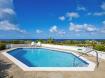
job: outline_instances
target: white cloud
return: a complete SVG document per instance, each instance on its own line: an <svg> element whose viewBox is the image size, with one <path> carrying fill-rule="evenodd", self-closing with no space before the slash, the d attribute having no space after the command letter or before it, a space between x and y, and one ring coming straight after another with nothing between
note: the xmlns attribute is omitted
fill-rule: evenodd
<svg viewBox="0 0 105 78"><path fill-rule="evenodd" d="M105 11L101 11L99 12L89 13L86 15L90 15L99 16L105 16ZM105 2L103 2L100 7L101 7L102 10L105 10Z"/></svg>
<svg viewBox="0 0 105 78"><path fill-rule="evenodd" d="M79 25L75 25L74 23L70 23L69 31L70 30L71 31L75 31L76 32L81 31L81 27L83 26Z"/></svg>
<svg viewBox="0 0 105 78"><path fill-rule="evenodd" d="M105 21L101 21L103 22L101 23L105 25Z"/></svg>
<svg viewBox="0 0 105 78"><path fill-rule="evenodd" d="M0 0L0 7L3 8L8 8L6 7L10 8L13 8L13 0Z"/></svg>
<svg viewBox="0 0 105 78"><path fill-rule="evenodd" d="M36 33L40 34L38 33L42 33L42 31L38 29L37 28Z"/></svg>
<svg viewBox="0 0 105 78"><path fill-rule="evenodd" d="M77 6L77 10L80 11L86 11L86 8L82 6Z"/></svg>
<svg viewBox="0 0 105 78"><path fill-rule="evenodd" d="M59 17L60 20L63 21L66 19L65 16L63 16Z"/></svg>
<svg viewBox="0 0 105 78"><path fill-rule="evenodd" d="M63 30L58 30L58 27L55 25L51 27L49 31L52 33L55 33L62 36L66 34L67 33Z"/></svg>
<svg viewBox="0 0 105 78"><path fill-rule="evenodd" d="M84 30L88 31L89 32L93 32L97 30L95 26L88 24L84 24Z"/></svg>
<svg viewBox="0 0 105 78"><path fill-rule="evenodd" d="M15 15L15 13L13 9L9 8L4 8L6 9L0 9L0 19L5 19L9 17L10 18Z"/></svg>
<svg viewBox="0 0 105 78"><path fill-rule="evenodd" d="M105 16L105 12L103 11L99 12L93 12L95 13L88 12L87 15L98 16Z"/></svg>
<svg viewBox="0 0 105 78"><path fill-rule="evenodd" d="M12 14L14 16L15 13L13 9L13 1L11 0L0 0L0 19L5 19L7 16L8 14L8 17L11 17Z"/></svg>
<svg viewBox="0 0 105 78"><path fill-rule="evenodd" d="M53 33L58 32L57 26L55 25L51 27L49 31Z"/></svg>
<svg viewBox="0 0 105 78"><path fill-rule="evenodd" d="M16 26L18 25L13 24L6 20L2 21L0 23L0 30L7 31L17 31L23 33L27 32L25 30L21 30L21 29Z"/></svg>
<svg viewBox="0 0 105 78"><path fill-rule="evenodd" d="M100 33L104 34L103 33L105 34L105 26L101 27L103 28L100 28L99 32L100 30Z"/></svg>
<svg viewBox="0 0 105 78"><path fill-rule="evenodd" d="M79 32L93 32L97 30L95 26L90 24L78 24L70 23L69 29L70 31Z"/></svg>
<svg viewBox="0 0 105 78"><path fill-rule="evenodd" d="M12 15L15 14L14 10L10 8L6 8L1 10L4 14L5 13Z"/></svg>
<svg viewBox="0 0 105 78"><path fill-rule="evenodd" d="M104 16L105 14L105 12L96 12L92 15L99 16Z"/></svg>
<svg viewBox="0 0 105 78"><path fill-rule="evenodd" d="M79 14L75 12L69 12L65 15L69 18L70 18L71 21L73 18L78 18L79 16Z"/></svg>
<svg viewBox="0 0 105 78"><path fill-rule="evenodd" d="M65 35L67 33L64 31L59 31L58 34L61 35Z"/></svg>
<svg viewBox="0 0 105 78"><path fill-rule="evenodd" d="M64 16L60 16L59 19L59 20L63 21L67 18L69 18L70 22L73 18L78 18L80 15L76 12L67 12Z"/></svg>
<svg viewBox="0 0 105 78"><path fill-rule="evenodd" d="M0 30L7 30L5 31L12 30L17 30L16 26L15 25L10 23L6 20L5 21L1 21L0 24Z"/></svg>
<svg viewBox="0 0 105 78"><path fill-rule="evenodd" d="M101 30L100 32L105 34L105 29Z"/></svg>
<svg viewBox="0 0 105 78"><path fill-rule="evenodd" d="M104 1L101 5L101 7L104 11L105 9L105 3Z"/></svg>
<svg viewBox="0 0 105 78"><path fill-rule="evenodd" d="M87 15L92 15L92 13L90 12L88 12Z"/></svg>
<svg viewBox="0 0 105 78"><path fill-rule="evenodd" d="M14 31L24 33L26 33L26 31L19 28L18 25L15 24L10 22L12 19L13 21L12 16L15 17L15 11L13 9L13 0L0 0L0 30L7 31ZM14 19L15 19L15 18L14 17Z"/></svg>

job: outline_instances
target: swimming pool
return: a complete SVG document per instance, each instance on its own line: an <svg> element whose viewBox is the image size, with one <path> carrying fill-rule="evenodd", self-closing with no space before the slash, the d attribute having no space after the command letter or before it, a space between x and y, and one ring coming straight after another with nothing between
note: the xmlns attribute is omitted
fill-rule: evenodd
<svg viewBox="0 0 105 78"><path fill-rule="evenodd" d="M36 69L34 68L40 68L38 69L43 68L62 68L60 69L65 68L85 68L89 66L90 65L90 61L86 60L87 59L83 60L85 58L80 58L75 54L69 51L69 52L64 51L60 51L51 49L43 48L16 48L18 49L14 49L7 52L7 55L5 54L3 54L7 56L8 56L8 54L10 59L12 56L12 61L14 60L16 64L16 61L18 62L17 65L18 63L20 67L21 64L22 67L21 68L29 69L29 68L33 69L32 68Z"/></svg>

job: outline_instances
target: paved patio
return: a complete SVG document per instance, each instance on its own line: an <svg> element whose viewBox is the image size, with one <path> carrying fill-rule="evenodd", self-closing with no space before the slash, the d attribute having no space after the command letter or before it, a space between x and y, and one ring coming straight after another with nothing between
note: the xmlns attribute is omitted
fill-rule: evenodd
<svg viewBox="0 0 105 78"><path fill-rule="evenodd" d="M0 60L2 60L8 63L12 64L11 68L9 69L8 70L10 76L13 76L13 78L105 78L105 60L99 59L100 63L98 68L97 69L96 67L94 71L86 71L88 72L84 71L86 72L82 71L76 71L78 72L74 71L67 72L63 71L63 72L58 71L54 72L54 71L49 72L41 71L42 72L34 71L35 72L31 71L33 72L28 72L24 71L21 69L6 57L2 54L0 52ZM84 57L85 57L91 61L96 62L96 60L94 56L90 55L86 56L88 55L84 55Z"/></svg>

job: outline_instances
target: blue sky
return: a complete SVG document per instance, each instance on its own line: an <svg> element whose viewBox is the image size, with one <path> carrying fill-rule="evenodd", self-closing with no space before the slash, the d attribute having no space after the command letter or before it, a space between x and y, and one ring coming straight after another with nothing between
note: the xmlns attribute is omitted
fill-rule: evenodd
<svg viewBox="0 0 105 78"><path fill-rule="evenodd" d="M24 39L43 38L47 38L51 37L57 39L105 39L105 0L0 0L0 39Z"/></svg>

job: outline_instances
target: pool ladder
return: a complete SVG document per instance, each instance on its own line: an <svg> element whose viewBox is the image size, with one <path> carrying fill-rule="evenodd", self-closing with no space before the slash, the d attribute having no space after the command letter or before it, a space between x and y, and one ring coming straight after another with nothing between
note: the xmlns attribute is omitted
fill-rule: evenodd
<svg viewBox="0 0 105 78"><path fill-rule="evenodd" d="M75 59L76 61L76 58L74 58L73 63L73 67L78 66L79 66L80 63L76 63Z"/></svg>
<svg viewBox="0 0 105 78"><path fill-rule="evenodd" d="M89 53L93 51L96 53L96 64L97 68L99 65L99 61L98 52L96 50L92 50L87 52L83 54L82 54L79 56L77 57L83 56L85 54Z"/></svg>

